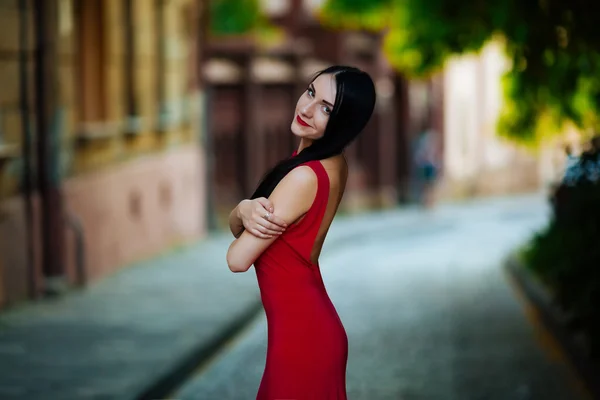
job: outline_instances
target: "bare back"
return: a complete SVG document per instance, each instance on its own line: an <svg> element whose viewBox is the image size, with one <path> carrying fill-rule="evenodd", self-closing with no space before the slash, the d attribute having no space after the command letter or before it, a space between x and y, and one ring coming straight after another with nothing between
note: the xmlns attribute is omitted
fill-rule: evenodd
<svg viewBox="0 0 600 400"><path fill-rule="evenodd" d="M338 209L344 193L348 176L348 167L346 159L343 155L339 155L326 159L320 160L329 178L330 184L330 192L326 210L313 247L311 254L311 261L316 264L320 255L326 236Z"/></svg>

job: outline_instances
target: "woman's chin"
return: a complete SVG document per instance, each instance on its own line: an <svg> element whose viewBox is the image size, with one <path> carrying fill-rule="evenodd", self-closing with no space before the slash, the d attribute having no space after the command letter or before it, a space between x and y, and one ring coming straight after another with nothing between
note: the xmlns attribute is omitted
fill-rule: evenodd
<svg viewBox="0 0 600 400"><path fill-rule="evenodd" d="M313 129L309 127L305 128L301 126L295 122L293 122L291 126L291 130L294 136L305 139L315 140L319 139L322 135L320 136L316 135L314 130Z"/></svg>
<svg viewBox="0 0 600 400"><path fill-rule="evenodd" d="M304 137L306 136L306 132L304 132L302 128L298 126L299 125L295 122L293 122L291 126L291 130L294 135L298 137Z"/></svg>

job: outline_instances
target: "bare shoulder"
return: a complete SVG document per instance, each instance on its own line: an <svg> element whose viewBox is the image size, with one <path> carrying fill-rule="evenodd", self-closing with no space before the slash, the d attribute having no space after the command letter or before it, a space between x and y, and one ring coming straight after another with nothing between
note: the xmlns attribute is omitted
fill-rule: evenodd
<svg viewBox="0 0 600 400"><path fill-rule="evenodd" d="M318 179L314 171L308 166L299 166L290 171L278 184L270 197L281 216L288 221L294 220L309 209L316 195L318 186Z"/></svg>
<svg viewBox="0 0 600 400"><path fill-rule="evenodd" d="M277 197L304 197L312 200L316 193L318 182L315 172L308 166L299 166L290 171L281 181L274 190L273 195Z"/></svg>
<svg viewBox="0 0 600 400"><path fill-rule="evenodd" d="M314 187L317 183L317 177L315 171L311 167L304 165L295 168L286 175L282 181L282 182L286 181L288 184L293 185L299 188L309 188Z"/></svg>

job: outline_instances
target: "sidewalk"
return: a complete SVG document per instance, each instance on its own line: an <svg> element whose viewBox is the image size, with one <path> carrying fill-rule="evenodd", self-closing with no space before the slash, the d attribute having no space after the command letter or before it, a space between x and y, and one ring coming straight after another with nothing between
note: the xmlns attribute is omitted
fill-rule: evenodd
<svg viewBox="0 0 600 400"><path fill-rule="evenodd" d="M225 234L219 234L188 248L169 253L152 260L134 265L83 290L74 292L56 300L47 300L18 307L0 314L0 398L25 400L114 399L160 399L238 329L257 314L261 307L255 273L233 274L227 268L225 254L232 237ZM323 250L328 252L342 244L386 231L396 234L410 233L401 226L418 226L424 217L417 209L403 209L335 220Z"/></svg>
<svg viewBox="0 0 600 400"><path fill-rule="evenodd" d="M221 233L189 247L130 267L83 290L74 292L58 299L28 304L0 314L0 400L156 399L165 398L182 380L262 309L254 270L241 274L232 274L227 268L225 254L232 237ZM383 235L400 238L436 229L452 229L455 220L462 217L458 205L446 204L429 213L423 213L417 208L405 208L336 219L325 243L323 255L360 241L377 240ZM505 215L507 207L498 205L514 204L515 213L505 217L519 218L518 210L523 201L540 201L534 196L470 202L470 208L492 208Z"/></svg>

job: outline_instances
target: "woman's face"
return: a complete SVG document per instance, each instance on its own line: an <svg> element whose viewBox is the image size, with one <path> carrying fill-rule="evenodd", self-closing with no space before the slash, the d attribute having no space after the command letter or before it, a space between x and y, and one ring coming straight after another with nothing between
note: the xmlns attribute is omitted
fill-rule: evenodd
<svg viewBox="0 0 600 400"><path fill-rule="evenodd" d="M299 137L305 139L315 140L323 137L329 118L333 108L337 90L334 76L330 74L323 74L318 77L309 85L307 89L299 99L296 106L294 119L291 125L291 129L294 134Z"/></svg>

